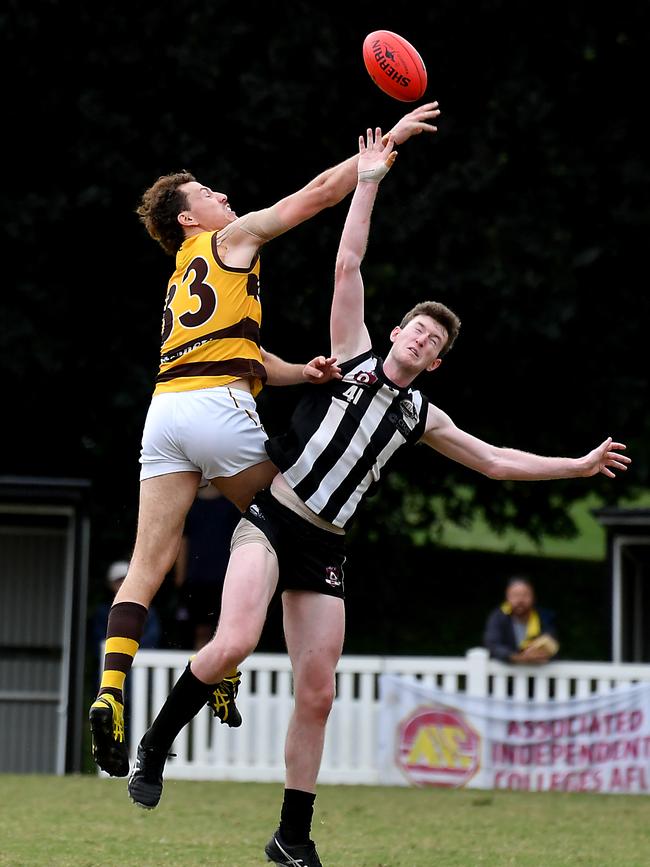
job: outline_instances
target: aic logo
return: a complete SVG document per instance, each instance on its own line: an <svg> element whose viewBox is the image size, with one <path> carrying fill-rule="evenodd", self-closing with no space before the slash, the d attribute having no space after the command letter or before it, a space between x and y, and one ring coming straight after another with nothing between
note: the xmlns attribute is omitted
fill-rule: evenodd
<svg viewBox="0 0 650 867"><path fill-rule="evenodd" d="M411 782L418 786L459 787L465 785L478 770L480 757L480 737L458 710L442 706L431 706L424 708L419 708L400 724L397 734L397 764Z"/></svg>

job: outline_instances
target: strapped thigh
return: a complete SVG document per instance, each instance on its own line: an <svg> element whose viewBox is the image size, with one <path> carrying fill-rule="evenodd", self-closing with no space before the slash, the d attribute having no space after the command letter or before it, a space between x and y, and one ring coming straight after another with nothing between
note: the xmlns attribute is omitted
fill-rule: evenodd
<svg viewBox="0 0 650 867"><path fill-rule="evenodd" d="M263 545L263 547L277 558L277 553L270 541L263 531L246 519L242 518L235 529L231 541L231 553L238 547L252 543L258 543Z"/></svg>

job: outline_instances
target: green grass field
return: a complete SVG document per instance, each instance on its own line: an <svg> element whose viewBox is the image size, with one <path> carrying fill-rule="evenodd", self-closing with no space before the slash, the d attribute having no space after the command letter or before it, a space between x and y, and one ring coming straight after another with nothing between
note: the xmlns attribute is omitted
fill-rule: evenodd
<svg viewBox="0 0 650 867"><path fill-rule="evenodd" d="M325 867L475 867L582 865L586 867L647 867L650 863L650 798L635 796L426 790L371 787L320 787L313 831ZM61 778L0 775L0 865L61 865L159 867L166 865L208 865L212 867L252 867L266 864L262 848L276 825L283 788L278 784L221 783L168 781L160 807L155 812L140 811L127 800L125 781L83 776Z"/></svg>

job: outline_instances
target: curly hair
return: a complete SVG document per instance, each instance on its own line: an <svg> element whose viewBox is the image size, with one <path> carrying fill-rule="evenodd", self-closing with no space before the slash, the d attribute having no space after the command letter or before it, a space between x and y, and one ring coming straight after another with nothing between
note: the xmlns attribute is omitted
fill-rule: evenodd
<svg viewBox="0 0 650 867"><path fill-rule="evenodd" d="M161 176L150 188L146 190L136 211L150 236L160 244L167 254L174 256L185 239L183 230L177 219L180 212L187 208L187 199L185 194L179 189L182 185L197 180L192 174L186 171Z"/></svg>
<svg viewBox="0 0 650 867"><path fill-rule="evenodd" d="M448 335L447 341L439 353L440 358L452 348L460 330L461 322L458 316L442 303L433 301L426 301L419 303L414 307L404 316L400 325L402 329L412 320L419 315L424 315L428 316L444 327Z"/></svg>

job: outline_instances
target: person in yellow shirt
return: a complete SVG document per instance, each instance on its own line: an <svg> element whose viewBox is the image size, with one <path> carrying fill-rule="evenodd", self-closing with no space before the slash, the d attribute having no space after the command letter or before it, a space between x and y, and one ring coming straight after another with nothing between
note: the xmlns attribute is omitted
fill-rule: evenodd
<svg viewBox="0 0 650 867"><path fill-rule="evenodd" d="M341 375L333 358L320 356L306 366L287 363L261 348L259 330L261 325L259 251L264 244L339 202L356 187L358 154L318 175L309 184L268 208L237 217L225 193L213 190L186 171L161 177L144 194L137 212L148 232L177 263L168 285L162 325L161 364L143 433L140 496L137 533L129 570L109 614L102 681L89 713L93 757L101 769L114 776L126 776L130 768L125 740L123 684L137 651L148 607L176 559L186 516L200 484L212 483L243 512L257 491L269 485L277 470L265 452L266 435L256 412L255 397L264 383L283 386L307 380L324 383ZM432 123L439 113L436 102L419 106L402 117L391 131L396 145L419 133L437 131ZM234 703L239 681L236 669L215 687L217 717L230 726L242 722Z"/></svg>

